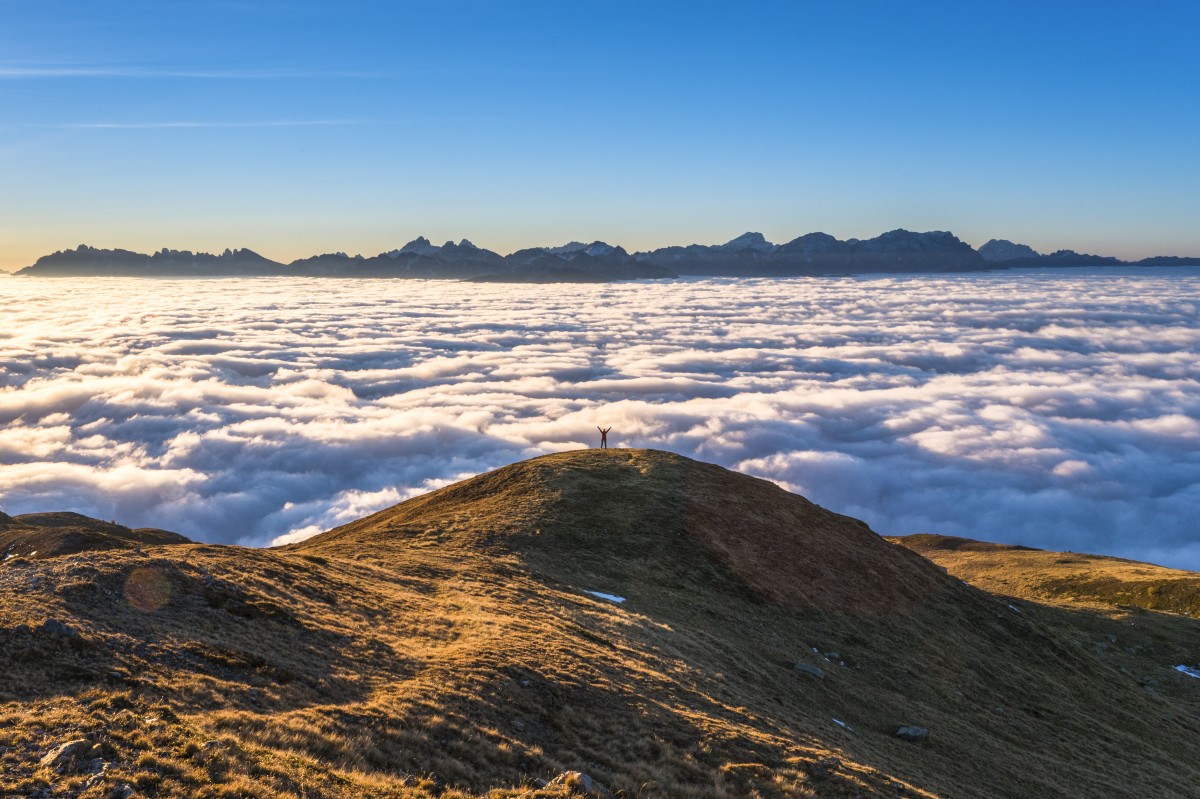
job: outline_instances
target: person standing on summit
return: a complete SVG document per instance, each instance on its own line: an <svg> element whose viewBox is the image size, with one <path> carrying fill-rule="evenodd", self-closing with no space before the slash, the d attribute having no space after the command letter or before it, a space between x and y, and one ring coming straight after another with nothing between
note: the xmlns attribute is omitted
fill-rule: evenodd
<svg viewBox="0 0 1200 799"><path fill-rule="evenodd" d="M605 449L607 448L607 433L611 430L611 426L607 428L603 428L597 427L601 435L601 439L600 448Z"/></svg>

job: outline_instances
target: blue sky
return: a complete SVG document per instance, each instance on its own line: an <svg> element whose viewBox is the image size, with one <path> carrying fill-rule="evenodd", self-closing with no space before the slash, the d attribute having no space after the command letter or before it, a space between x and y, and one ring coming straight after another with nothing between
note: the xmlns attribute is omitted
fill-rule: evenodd
<svg viewBox="0 0 1200 799"><path fill-rule="evenodd" d="M1051 250L1061 247L1133 257L1164 253L1200 254L1200 72L1195 54L1200 8L1195 2L1123 3L802 2L741 4L525 1L255 2L114 0L106 3L0 0L0 268L24 266L45 252L82 243L140 249L249 247L282 260L335 249L373 254L423 234L437 241L464 236L497 250L597 237L635 249L689 241L719 242L754 229L779 242L813 230L862 238L896 227L952 230L975 246L996 235Z"/></svg>

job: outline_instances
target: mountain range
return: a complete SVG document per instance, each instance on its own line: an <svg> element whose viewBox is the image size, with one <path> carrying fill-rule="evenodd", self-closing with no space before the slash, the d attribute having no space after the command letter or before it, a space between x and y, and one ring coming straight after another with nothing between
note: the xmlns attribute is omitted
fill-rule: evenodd
<svg viewBox="0 0 1200 799"><path fill-rule="evenodd" d="M523 249L505 256L464 240L437 245L422 236L400 248L369 257L338 252L312 256L283 265L246 249L226 250L220 255L165 249L149 254L84 246L47 255L16 273L29 276L157 276L161 277L284 276L375 277L471 280L485 282L601 282L636 279L661 279L685 276L777 277L875 273L966 272L1018 267L1137 266L1200 265L1200 258L1161 256L1133 262L1064 250L1042 255L1026 245L993 238L977 250L947 231L915 232L899 229L868 239L841 240L824 233L809 233L783 244L770 243L761 233L748 232L724 244L672 246L635 254L600 241Z"/></svg>
<svg viewBox="0 0 1200 799"><path fill-rule="evenodd" d="M927 536L893 540L774 484L659 450L613 449L564 452L524 461L434 491L295 544L265 550L198 544L160 530L133 529L64 512L0 517L0 795L9 796L115 797L489 799L682 797L706 799L1129 797L1191 796L1200 782L1200 688L1197 575L1124 561Z"/></svg>

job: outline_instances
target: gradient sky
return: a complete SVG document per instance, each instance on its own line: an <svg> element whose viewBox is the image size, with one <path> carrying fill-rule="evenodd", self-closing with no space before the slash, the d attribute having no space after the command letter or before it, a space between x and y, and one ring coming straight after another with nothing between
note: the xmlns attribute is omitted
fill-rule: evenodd
<svg viewBox="0 0 1200 799"><path fill-rule="evenodd" d="M0 0L0 268L24 267L41 254L82 243L138 249L250 247L281 261L334 249L375 254L423 234L437 241L465 237L503 253L524 246L600 238L635 249L692 241L715 243L755 229L780 242L813 230L864 238L892 228L950 229L975 246L992 237L1115 255L1200 254L1200 70L1195 53L1200 7L1196 2L1118 3L807 2L705 3L390 0L386 2Z"/></svg>

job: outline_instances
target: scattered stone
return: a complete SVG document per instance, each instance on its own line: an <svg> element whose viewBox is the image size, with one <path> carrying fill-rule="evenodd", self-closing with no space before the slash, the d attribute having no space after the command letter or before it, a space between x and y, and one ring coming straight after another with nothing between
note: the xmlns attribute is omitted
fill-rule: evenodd
<svg viewBox="0 0 1200 799"><path fill-rule="evenodd" d="M815 678L824 680L825 676L825 672L820 668L816 666L801 662L796 662L794 669Z"/></svg>
<svg viewBox="0 0 1200 799"><path fill-rule="evenodd" d="M593 799L614 799L614 795L602 784L592 779L589 775L576 771L568 771L560 774L548 783L548 786L562 786L568 788L571 794Z"/></svg>
<svg viewBox="0 0 1200 799"><path fill-rule="evenodd" d="M62 744L50 750L39 762L42 767L52 769L60 773L74 769L79 761L88 757L92 754L93 746L87 739L76 739Z"/></svg>
<svg viewBox="0 0 1200 799"><path fill-rule="evenodd" d="M895 736L903 740L915 743L924 742L928 737L929 733L928 729L917 726L904 725L899 727L895 733Z"/></svg>
<svg viewBox="0 0 1200 799"><path fill-rule="evenodd" d="M133 799L137 793L134 788L126 783L120 783L113 788L108 795L110 799Z"/></svg>
<svg viewBox="0 0 1200 799"><path fill-rule="evenodd" d="M79 633L75 630L62 622L52 618L47 618L38 629L39 632L56 637L70 639L79 637Z"/></svg>

